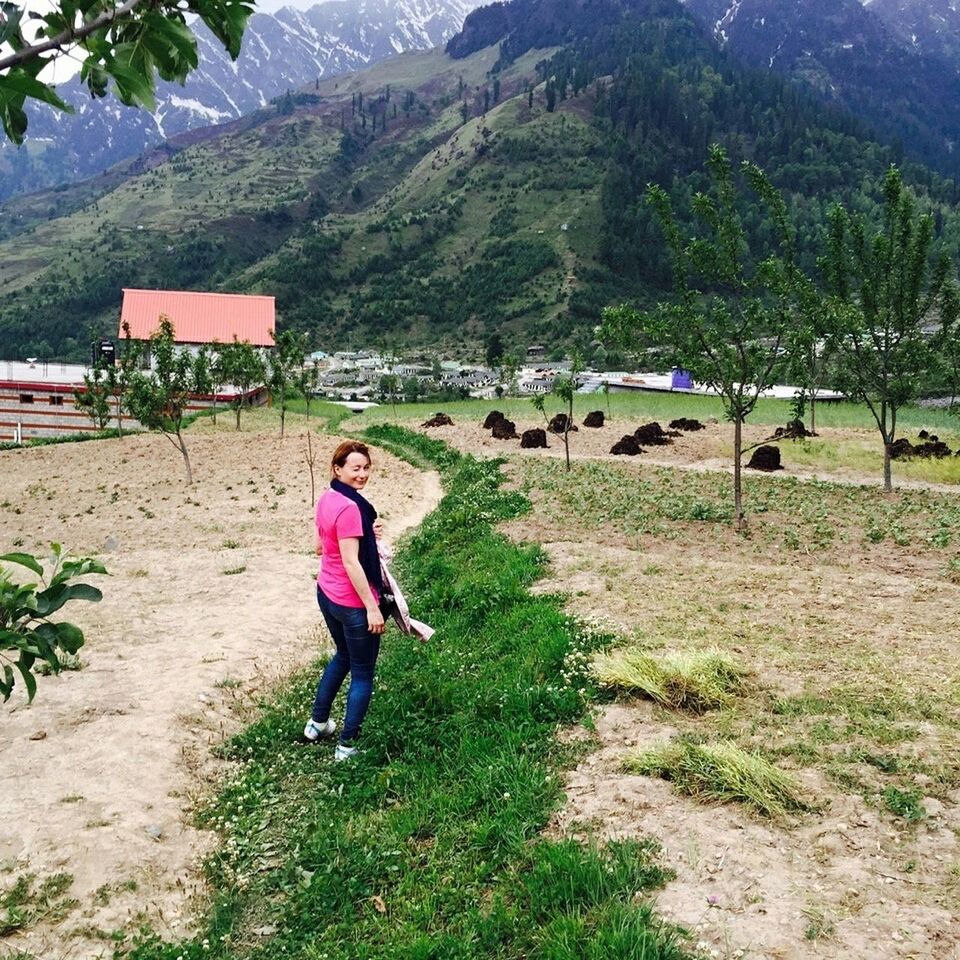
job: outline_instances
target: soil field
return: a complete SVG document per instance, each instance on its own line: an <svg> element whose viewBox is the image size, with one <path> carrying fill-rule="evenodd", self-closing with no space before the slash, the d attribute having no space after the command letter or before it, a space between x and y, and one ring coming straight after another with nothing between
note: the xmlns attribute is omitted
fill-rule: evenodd
<svg viewBox="0 0 960 960"><path fill-rule="evenodd" d="M957 672L960 613L960 502L951 462L932 484L895 464L901 491L886 497L879 488L875 436L868 431L826 427L815 440L782 444L785 471L746 480L747 532L737 535L730 522L729 424L713 422L635 457L612 456L609 447L643 421L623 419L571 435L573 470L564 470L562 438L547 433L548 450L519 450L519 440L494 440L477 420L423 431L467 453L508 457L503 472L533 503L533 512L505 526L511 538L542 545L551 561L537 590L562 593L570 614L597 622L621 643L651 653L720 648L749 671L748 687L729 706L697 715L666 709L624 691L606 691L590 722L559 734L574 743L581 759L565 776L567 803L548 828L553 836L656 839L676 876L657 897L659 911L690 930L706 955L729 958L960 958L960 676ZM259 698L324 647L311 585L314 568L309 485L300 420L282 442L265 412L241 435L200 422L189 435L197 482L184 486L178 454L163 437L142 437L0 454L0 535L7 546L40 552L51 539L102 558L110 571L102 604L68 611L88 633L80 670L41 679L36 704L5 709L0 735L5 816L0 832L0 890L33 873L35 885L67 873L73 880L49 898L48 915L0 945L48 958L110 956L113 942L147 921L162 933L186 933L202 884L196 862L213 847L211 836L191 826L193 810L223 769L214 748L255 710ZM624 753L677 736L700 742L730 741L756 752L798 778L811 811L771 820L734 805L706 807L659 779L622 772ZM439 498L439 480L379 453L369 493L394 535L423 516ZM747 444L766 438L769 427L748 426ZM534 412L516 431L544 425Z"/></svg>
<svg viewBox="0 0 960 960"><path fill-rule="evenodd" d="M196 483L187 487L179 454L164 437L145 435L0 453L0 544L44 555L53 540L77 555L98 555L111 576L94 578L105 594L100 604L75 603L63 611L87 633L78 669L39 679L36 700L28 706L20 689L0 713L0 892L27 883L29 923L0 940L0 953L21 951L44 959L111 956L114 946L146 923L165 935L188 931L195 892L203 887L197 863L211 848L213 835L192 825L197 802L223 770L215 749L290 671L324 653L328 641L317 610L313 581L316 573L304 418L288 417L286 439L280 440L273 414L254 411L237 434L229 418L199 421L187 434ZM428 513L440 497L439 479L380 453L368 489L393 539ZM327 483L325 465L334 440L315 436L318 491Z"/></svg>

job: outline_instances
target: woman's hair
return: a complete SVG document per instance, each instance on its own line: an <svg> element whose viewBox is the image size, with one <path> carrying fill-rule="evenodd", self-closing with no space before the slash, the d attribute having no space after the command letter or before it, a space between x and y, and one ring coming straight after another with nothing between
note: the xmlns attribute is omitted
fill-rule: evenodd
<svg viewBox="0 0 960 960"><path fill-rule="evenodd" d="M344 441L337 446L332 455L330 469L331 477L335 476L334 468L344 466L350 454L355 453L361 453L366 459L369 465L372 462L367 445L359 441Z"/></svg>

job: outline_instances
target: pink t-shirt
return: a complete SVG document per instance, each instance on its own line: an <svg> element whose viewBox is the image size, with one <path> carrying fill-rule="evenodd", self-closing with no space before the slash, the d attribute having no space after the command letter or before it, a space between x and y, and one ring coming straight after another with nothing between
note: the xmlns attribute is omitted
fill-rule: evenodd
<svg viewBox="0 0 960 960"><path fill-rule="evenodd" d="M318 500L316 511L316 524L322 551L321 565L317 580L319 587L330 601L346 607L362 608L364 604L350 580L342 561L339 545L340 540L346 538L361 538L363 533L360 510L356 503L337 491L329 489ZM371 587L374 599L378 601L376 590Z"/></svg>

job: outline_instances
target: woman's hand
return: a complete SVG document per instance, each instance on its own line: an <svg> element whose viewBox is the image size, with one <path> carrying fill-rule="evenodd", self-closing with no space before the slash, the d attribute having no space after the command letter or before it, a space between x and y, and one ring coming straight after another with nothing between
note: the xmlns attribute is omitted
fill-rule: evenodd
<svg viewBox="0 0 960 960"><path fill-rule="evenodd" d="M383 521L379 518L373 522L372 526L374 534L376 539L381 539L384 531Z"/></svg>
<svg viewBox="0 0 960 960"><path fill-rule="evenodd" d="M368 628L369 632L375 634L383 634L385 630L385 624L384 619L378 607L366 607Z"/></svg>

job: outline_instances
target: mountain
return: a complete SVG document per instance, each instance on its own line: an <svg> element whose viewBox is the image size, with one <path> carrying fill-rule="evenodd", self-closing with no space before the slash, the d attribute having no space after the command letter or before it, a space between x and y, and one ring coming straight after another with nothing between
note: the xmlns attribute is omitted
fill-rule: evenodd
<svg viewBox="0 0 960 960"><path fill-rule="evenodd" d="M648 183L659 183L674 197L684 232L693 230L688 214L691 196L706 187L703 166L711 143L723 143L734 162L752 159L785 191L803 266L815 276L830 204L836 200L876 218L882 205L878 184L897 154L851 114L826 106L802 86L766 71L747 69L675 0L517 0L509 7L476 9L444 50L401 54L354 74L312 82L273 105L225 125L182 133L129 166L83 183L10 201L0 209L0 341L7 356L82 357L91 333L114 336L122 286L257 292L275 295L280 326L305 331L325 351L372 345L423 345L462 354L479 351L493 332L514 352L535 341L591 356L602 307L627 300L648 304L669 294L672 274L663 239L644 195ZM959 187L923 166L906 160L903 176L936 220L940 247L955 256L960 248ZM761 250L775 232L760 202L747 191L740 202L750 241Z"/></svg>
<svg viewBox="0 0 960 960"><path fill-rule="evenodd" d="M274 14L255 13L250 19L239 60L232 62L220 43L200 21L196 25L200 67L187 78L186 86L163 81L158 84L157 108L153 114L124 107L111 97L94 101L77 78L59 87L57 92L75 108L72 116L38 103L31 109L27 141L22 148L0 141L0 199L87 177L182 132L231 120L267 105L274 97L325 77L355 71L402 51L431 49L456 33L477 0L331 0L303 11L287 7Z"/></svg>
<svg viewBox="0 0 960 960"><path fill-rule="evenodd" d="M922 54L938 57L954 69L960 69L960 4L955 0L863 0L869 11L881 19L900 40Z"/></svg>
<svg viewBox="0 0 960 960"><path fill-rule="evenodd" d="M720 44L744 63L804 83L825 100L850 111L870 123L880 137L898 143L904 151L949 175L960 176L960 109L960 61L955 54L958 47L957 14L949 0L876 0L866 6L858 0L794 0L774 4L768 0L686 0L687 8ZM943 5L943 21L934 11Z"/></svg>

